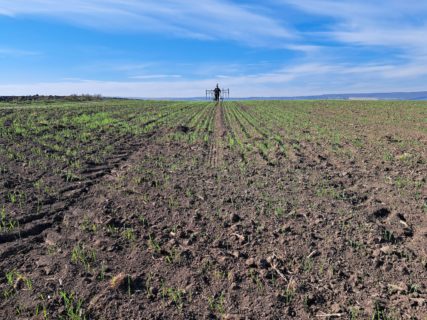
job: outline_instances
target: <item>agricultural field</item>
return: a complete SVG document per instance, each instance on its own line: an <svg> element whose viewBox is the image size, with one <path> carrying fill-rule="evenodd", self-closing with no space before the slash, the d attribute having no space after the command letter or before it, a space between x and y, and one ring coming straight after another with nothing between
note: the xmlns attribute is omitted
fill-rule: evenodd
<svg viewBox="0 0 427 320"><path fill-rule="evenodd" d="M427 102L315 101L228 101L219 106L209 102L102 100L87 102L42 102L0 103L0 319L370 319L375 320L408 319L427 320Z"/></svg>

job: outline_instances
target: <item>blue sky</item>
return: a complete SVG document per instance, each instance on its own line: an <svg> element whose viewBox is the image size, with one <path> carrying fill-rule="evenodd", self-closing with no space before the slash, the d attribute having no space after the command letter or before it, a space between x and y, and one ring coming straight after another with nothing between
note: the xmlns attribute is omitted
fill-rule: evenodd
<svg viewBox="0 0 427 320"><path fill-rule="evenodd" d="M410 0L367 1L345 0L267 0L261 1L245 0L157 0L70 0L62 2L55 0L0 0L0 95L89 93L110 96L141 97L187 97L203 95L205 89L213 87L217 82L230 89L232 96L290 96L332 93L411 91L427 90L427 2Z"/></svg>

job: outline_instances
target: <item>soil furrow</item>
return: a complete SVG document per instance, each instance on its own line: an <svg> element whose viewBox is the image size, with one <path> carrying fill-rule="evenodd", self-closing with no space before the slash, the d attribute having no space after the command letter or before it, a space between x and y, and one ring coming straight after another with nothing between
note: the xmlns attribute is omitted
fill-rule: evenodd
<svg viewBox="0 0 427 320"><path fill-rule="evenodd" d="M212 140L210 145L209 156L209 165L214 168L217 168L222 165L224 153L222 142L223 144L223 138L225 135L225 127L224 120L223 107L221 103L218 103L215 108L214 126Z"/></svg>
<svg viewBox="0 0 427 320"><path fill-rule="evenodd" d="M79 202L81 198L88 194L90 190L94 185L98 184L103 177L111 172L111 170L118 167L124 162L128 160L132 155L140 150L141 144L140 143L133 146L133 151L125 154L123 153L119 156L121 161L109 162L110 166L102 166L103 170L85 171L88 173L83 175L85 179L89 179L90 183L83 185L74 185L62 190L60 198L50 204L50 210L45 212L24 217L18 220L20 223L18 227L19 230L9 233L4 233L0 235L0 244L14 241L17 239L23 239L40 234L41 233L52 226L57 219L58 213L62 213L69 210L74 204ZM49 221L42 223L33 223L37 221L43 219ZM60 208L55 208L59 205L60 203Z"/></svg>

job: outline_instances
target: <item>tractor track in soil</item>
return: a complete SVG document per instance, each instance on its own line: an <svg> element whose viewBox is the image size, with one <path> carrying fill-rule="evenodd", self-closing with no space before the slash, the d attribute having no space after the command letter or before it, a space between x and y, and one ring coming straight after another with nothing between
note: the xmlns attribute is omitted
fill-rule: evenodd
<svg viewBox="0 0 427 320"><path fill-rule="evenodd" d="M224 116L224 112L223 107L221 103L220 103L215 106L214 127L212 139L210 146L209 155L209 165L213 168L218 168L221 164L223 162L224 152L222 144L222 141L226 131L225 127Z"/></svg>
<svg viewBox="0 0 427 320"><path fill-rule="evenodd" d="M0 257L8 254L9 249L1 247L4 244L10 243L21 242L25 239L38 236L46 230L53 227L57 223L62 221L64 217L64 213L88 194L91 188L95 185L106 175L126 161L141 148L144 143L139 141L152 137L156 132L151 132L136 140L129 142L123 142L102 165L90 164L81 171L81 181L71 184L59 190L57 195L53 198L49 198L44 200L39 203L41 207L37 209L37 213L28 214L17 218L16 221L19 225L18 230L0 234ZM156 122L167 116L163 114L161 117L147 122L143 124L144 127Z"/></svg>
<svg viewBox="0 0 427 320"><path fill-rule="evenodd" d="M136 165L143 156L147 146L147 140L156 134L152 132L140 138L141 142L135 142L124 145L122 149L116 151L108 161L106 165L89 167L83 170L85 180L79 184L75 184L65 187L60 192L63 196L50 205L55 209L33 217L21 218L24 223L23 229L18 232L0 235L0 261L7 261L7 265L35 264L40 268L39 261L44 261L46 247L60 248L60 252L72 251L72 245L76 240L78 243L82 232L81 228L81 213L89 209L99 194L108 194L111 183L116 183ZM49 271L46 271L47 278L38 280L47 283L57 281L61 283L63 278L69 277L68 257L66 253L66 261L63 256L58 259L52 257L47 265L54 265L62 270L58 273L53 274ZM0 310L3 303L0 299ZM0 270L0 276L4 273Z"/></svg>
<svg viewBox="0 0 427 320"><path fill-rule="evenodd" d="M17 231L0 234L0 260L12 254L16 253L19 248L25 248L25 245L31 244L35 238L39 237L44 232L55 227L56 225L61 224L66 214L71 211L73 207L85 199L92 189L103 181L103 179L116 169L120 167L143 148L144 142L130 143L115 151L109 159L107 159L106 164L89 166L82 171L82 175L83 181L72 184L59 190L59 196L53 200L47 200L43 204L41 212L34 214L21 217L16 220L20 223ZM15 247L18 242L18 248ZM150 133L147 137L152 136Z"/></svg>

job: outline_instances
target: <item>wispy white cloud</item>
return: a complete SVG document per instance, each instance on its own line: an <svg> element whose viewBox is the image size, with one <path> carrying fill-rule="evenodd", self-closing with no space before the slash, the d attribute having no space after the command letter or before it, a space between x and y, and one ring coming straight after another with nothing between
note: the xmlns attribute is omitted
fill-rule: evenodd
<svg viewBox="0 0 427 320"><path fill-rule="evenodd" d="M230 87L231 95L235 97L262 96L291 96L336 93L407 91L425 90L424 84L427 79L427 67L416 69L414 65L396 66L385 64L369 64L363 65L307 63L299 65L279 68L273 72L236 76L229 76L219 75L215 77L198 80L182 78L150 78L134 79L139 81L104 81L69 79L61 82L32 83L11 85L0 85L0 95L47 94L64 94L82 93L101 94L106 96L159 98L203 96L205 89L212 88L218 81L222 87Z"/></svg>
<svg viewBox="0 0 427 320"><path fill-rule="evenodd" d="M411 0L404 1L398 0L373 0L369 1L349 0L336 1L332 0L278 0L288 5L292 5L309 14L328 16L331 20L327 28L315 31L318 35L345 43L370 46L384 46L395 47L405 50L412 50L417 49L427 53L427 43L425 40L425 35L427 31L427 2Z"/></svg>
<svg viewBox="0 0 427 320"><path fill-rule="evenodd" d="M12 12L9 11L2 8L0 8L0 15L6 16L13 17L13 16Z"/></svg>
<svg viewBox="0 0 427 320"><path fill-rule="evenodd" d="M152 74L150 75L141 75L131 76L130 79L141 79L139 80L148 79L163 79L170 78L168 79L175 78L179 78L183 77L181 75L171 74L172 75L164 74Z"/></svg>
<svg viewBox="0 0 427 320"><path fill-rule="evenodd" d="M113 70L119 79L128 79L122 82L68 79L57 82L14 85L0 85L0 94L27 94L31 93L48 94L94 93L118 96L171 97L201 96L205 89L213 86L217 82L230 87L234 96L289 96L328 93L417 90L424 90L427 82L427 2L411 0L373 0L369 1L349 0L268 0L284 11L291 7L301 13L307 22L312 18L325 18L325 23L318 26L309 23L299 30L293 16L272 14L272 10L264 10L232 0L165 0L160 2L152 0L69 0L60 4L55 0L0 0L0 15L48 17L72 24L109 31L165 34L169 36L200 39L205 41L224 40L271 48L297 51L291 61L276 59L274 63L252 60L253 66L247 61L239 63L223 60L194 63L173 61L139 62L132 63L125 60L107 65L95 61L86 68ZM32 55L36 53L0 48L0 56ZM373 56L360 54L357 50L373 51Z"/></svg>
<svg viewBox="0 0 427 320"><path fill-rule="evenodd" d="M295 51L298 51L306 53L314 53L319 51L324 48L322 47L324 46L305 44L291 44L287 45L284 45L283 48Z"/></svg>
<svg viewBox="0 0 427 320"><path fill-rule="evenodd" d="M4 48L0 47L0 56L10 56L14 57L19 56L36 56L42 54L39 52L35 51L25 50L13 48Z"/></svg>
<svg viewBox="0 0 427 320"><path fill-rule="evenodd" d="M208 40L213 39L225 39L243 42L253 45L260 45L271 44L273 40L285 40L295 37L295 33L285 27L275 19L258 13L248 8L228 0L166 0L162 1L150 0L139 1L135 0L70 0L59 3L55 0L0 0L0 13L17 16L26 15L47 16L77 24L105 30L113 30L140 31L158 33L167 33L175 36L196 38Z"/></svg>
<svg viewBox="0 0 427 320"><path fill-rule="evenodd" d="M309 41L314 38L325 43L332 43L327 51L321 49L320 54L309 55L308 61L312 63L332 62L334 70L329 70L331 77L337 76L335 72L352 74L351 82L360 87L360 81L365 80L373 86L379 86L373 79L380 79L385 84L389 84L398 79L419 87L427 73L427 43L424 38L427 33L427 2L412 0L373 0L369 1L351 0L276 0L286 6L292 6L309 16L319 16L327 18L328 23L317 29L313 28L300 35ZM363 62L358 63L351 61L351 56L347 57L344 52L348 52L349 48L368 50L383 50L384 55L374 54L370 59L368 54ZM343 68L342 61L346 61L347 65ZM367 77L361 78L365 74L372 78ZM361 74L357 78L355 74Z"/></svg>

